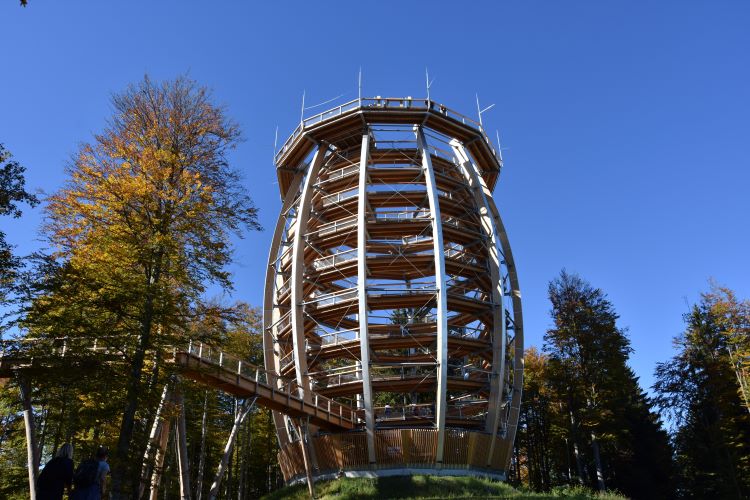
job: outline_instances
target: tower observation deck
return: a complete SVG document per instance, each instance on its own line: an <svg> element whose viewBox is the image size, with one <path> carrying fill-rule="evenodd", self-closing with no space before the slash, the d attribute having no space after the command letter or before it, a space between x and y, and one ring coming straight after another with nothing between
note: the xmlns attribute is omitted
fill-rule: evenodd
<svg viewBox="0 0 750 500"><path fill-rule="evenodd" d="M264 344L266 371L281 380L295 380L299 398L323 397L353 409L351 427L335 429L316 426L312 420L302 425L291 416L275 410L274 419L281 448L279 459L286 480L304 476L306 459L316 476L343 471L353 473L393 473L416 470L504 475L509 463L517 424L523 379L523 338L520 290L508 239L492 195L503 163L478 122L427 99L375 97L357 99L302 121L275 156L282 206L271 244L264 298Z"/></svg>

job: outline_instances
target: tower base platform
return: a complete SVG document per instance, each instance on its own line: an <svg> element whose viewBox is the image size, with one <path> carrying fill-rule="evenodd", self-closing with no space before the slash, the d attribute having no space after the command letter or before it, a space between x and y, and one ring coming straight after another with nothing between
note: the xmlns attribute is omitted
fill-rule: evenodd
<svg viewBox="0 0 750 500"><path fill-rule="evenodd" d="M340 477L377 477L420 474L462 476L468 475L502 480L506 477L504 466L508 461L505 453L509 448L503 439L483 432L459 429L447 429L443 463L436 463L437 430L422 428L400 428L396 429L379 429L375 431L376 463L368 463L367 439L364 430L314 436L308 442L312 474L317 479L330 479ZM301 441L296 441L283 446L278 455L279 462L285 481L289 484L305 479L306 475Z"/></svg>

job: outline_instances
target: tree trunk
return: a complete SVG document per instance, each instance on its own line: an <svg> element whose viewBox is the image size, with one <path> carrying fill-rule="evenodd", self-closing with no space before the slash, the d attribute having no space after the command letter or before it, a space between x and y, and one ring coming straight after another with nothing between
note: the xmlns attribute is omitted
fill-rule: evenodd
<svg viewBox="0 0 750 500"><path fill-rule="evenodd" d="M597 484L599 491L603 491L606 489L605 485L603 472L600 455L599 445L594 432L592 430L591 434L592 444L592 448L597 478Z"/></svg>
<svg viewBox="0 0 750 500"><path fill-rule="evenodd" d="M240 486L239 498L242 499L246 498L247 484L250 478L249 463L249 458L252 452L252 426L250 421L248 421L246 438L245 439L245 444L242 456L242 467L241 472L242 474Z"/></svg>
<svg viewBox="0 0 750 500"><path fill-rule="evenodd" d="M574 457L576 465L579 484L584 485L584 477L583 466L578 445L578 441L577 422L572 407L573 406L571 401L569 401L569 415L571 427L571 438L573 446Z"/></svg>
<svg viewBox="0 0 750 500"><path fill-rule="evenodd" d="M40 413L38 446L37 450L36 455L38 461L37 466L41 465L42 458L48 432L49 416L49 408L45 408L43 407Z"/></svg>
<svg viewBox="0 0 750 500"><path fill-rule="evenodd" d="M196 500L201 500L202 496L204 471L206 454L205 445L206 447L207 423L207 413L208 391L206 389L204 396L204 402L201 429L201 437L200 452L197 476L196 481Z"/></svg>
<svg viewBox="0 0 750 500"><path fill-rule="evenodd" d="M238 432L240 426L251 410L254 405L255 401L253 398L252 404L249 400L246 400L236 418L225 447L223 456L217 469L216 475L209 491L209 500L215 500L218 495L221 482L226 471L229 460Z"/></svg>
<svg viewBox="0 0 750 500"><path fill-rule="evenodd" d="M113 498L122 499L126 497L121 487L125 484L127 474L126 470L131 441L134 429L134 418L137 410L141 389L141 384L140 380L144 364L145 352L150 342L147 335L142 334L138 347L134 356L126 398L128 403L123 414L118 442L116 450L116 466L113 471Z"/></svg>
<svg viewBox="0 0 750 500"><path fill-rule="evenodd" d="M141 393L141 380L146 352L151 347L151 333L154 321L155 311L155 288L159 281L160 273L160 264L161 258L157 256L157 262L154 266L153 272L149 274L149 281L144 302L144 306L140 321L141 330L139 342L134 353L126 397L127 405L123 414L116 452L116 465L113 469L112 476L112 499L117 500L127 498L123 490L130 467L128 461L131 440L133 435L135 418ZM138 492L132 492L134 496Z"/></svg>
<svg viewBox="0 0 750 500"><path fill-rule="evenodd" d="M65 410L67 406L64 402L61 407L60 415L58 419L58 425L57 425L53 440L53 453L55 453L60 445L60 441L62 434L63 427L63 423L65 418ZM63 402L67 401L67 397L63 397Z"/></svg>
<svg viewBox="0 0 750 500"><path fill-rule="evenodd" d="M229 456L229 461L227 467L227 476L224 487L225 494L222 496L225 498L230 498L234 479L233 475L234 467L234 454L235 456L234 449Z"/></svg>
<svg viewBox="0 0 750 500"><path fill-rule="evenodd" d="M570 457L570 450L569 439L565 438L565 445L567 473L567 478L569 483L572 483L572 473Z"/></svg>
<svg viewBox="0 0 750 500"><path fill-rule="evenodd" d="M36 500L36 479L38 475L38 471L37 446L36 441L34 416L31 401L31 388L27 379L19 375L18 382L22 402L26 436L29 489L29 496L30 500Z"/></svg>

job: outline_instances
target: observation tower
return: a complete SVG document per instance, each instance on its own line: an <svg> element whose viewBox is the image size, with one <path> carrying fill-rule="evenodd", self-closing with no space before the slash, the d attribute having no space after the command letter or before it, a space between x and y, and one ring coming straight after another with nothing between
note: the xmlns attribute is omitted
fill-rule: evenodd
<svg viewBox="0 0 750 500"><path fill-rule="evenodd" d="M274 157L282 203L270 250L264 300L264 345L266 370L277 376L279 390L293 386L299 397L320 409L320 398L352 409L354 428L318 427L308 419L297 419L275 410L273 414L280 445L279 461L286 480L330 474L402 474L406 473L481 474L503 478L510 461L520 406L523 374L523 344L521 296L509 242L492 195L503 162L479 123L429 99L375 97L357 99L303 120Z"/></svg>

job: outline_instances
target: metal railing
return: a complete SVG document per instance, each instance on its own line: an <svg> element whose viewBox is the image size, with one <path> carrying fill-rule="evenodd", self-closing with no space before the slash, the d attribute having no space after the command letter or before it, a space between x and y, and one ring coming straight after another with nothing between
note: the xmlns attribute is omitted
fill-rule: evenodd
<svg viewBox="0 0 750 500"><path fill-rule="evenodd" d="M357 215L337 220L329 223L323 224L313 231L307 233L308 238L313 238L314 236L323 237L331 234L335 234L344 229L348 229L356 227L358 222L357 219Z"/></svg>
<svg viewBox="0 0 750 500"><path fill-rule="evenodd" d="M356 164L333 170L327 170L328 175L327 177L316 182L314 186L319 187L326 185L328 183L336 181L354 174L358 174L360 168L359 164Z"/></svg>
<svg viewBox="0 0 750 500"><path fill-rule="evenodd" d="M279 161L297 139L304 133L305 129L325 121L359 109L408 109L426 111L433 111L446 117L478 130L486 144L495 156L497 155L491 141L478 121L434 101L426 99L415 99L410 97L402 98L385 98L379 97L354 99L322 112L303 119L301 121L275 154L275 162L278 166Z"/></svg>
<svg viewBox="0 0 750 500"><path fill-rule="evenodd" d="M358 290L355 288L351 288L330 293L320 293L316 291L315 295L309 300L302 303L305 305L314 305L317 307L323 307L337 304L341 302L351 301L357 298L358 294Z"/></svg>
<svg viewBox="0 0 750 500"><path fill-rule="evenodd" d="M313 263L313 269L317 271L329 268L341 263L356 260L358 249L351 249L316 259Z"/></svg>
<svg viewBox="0 0 750 500"><path fill-rule="evenodd" d="M375 211L373 214L376 221L383 220L396 220L400 221L421 220L427 220L431 219L431 212L427 209L416 209L418 210L396 211Z"/></svg>
<svg viewBox="0 0 750 500"><path fill-rule="evenodd" d="M100 355L104 354L123 355L128 348L123 344L123 337L113 336L103 336L101 337L63 337L41 338L21 338L4 340L0 341L0 361L4 359L33 359L50 358L54 359L87 356L94 354Z"/></svg>
<svg viewBox="0 0 750 500"><path fill-rule="evenodd" d="M323 207L335 206L342 202L350 199L357 198L359 193L357 189L352 189L343 191L321 197Z"/></svg>
<svg viewBox="0 0 750 500"><path fill-rule="evenodd" d="M359 339L359 328L352 328L354 329L341 330L330 332L320 333L319 329L316 332L321 340L321 344L326 346L331 345L336 345L340 343Z"/></svg>
<svg viewBox="0 0 750 500"><path fill-rule="evenodd" d="M265 385L267 388L279 391L301 399L305 399L308 404L312 404L316 409L332 415L338 415L351 421L356 421L353 409L336 401L313 392L309 389L303 388L293 379L279 376L256 365L240 359L221 350L202 343L196 343L190 342L185 353L198 359L203 363L256 383ZM307 392L309 397L303 397Z"/></svg>

